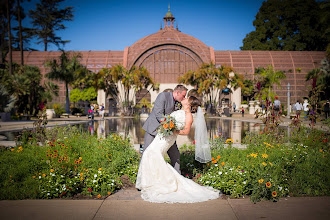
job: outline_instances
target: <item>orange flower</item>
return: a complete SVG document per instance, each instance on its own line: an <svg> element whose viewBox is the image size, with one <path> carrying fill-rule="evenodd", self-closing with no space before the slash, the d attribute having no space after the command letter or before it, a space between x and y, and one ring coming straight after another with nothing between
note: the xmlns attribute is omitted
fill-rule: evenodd
<svg viewBox="0 0 330 220"><path fill-rule="evenodd" d="M266 185L266 187L269 187L267 188L271 187L271 183L269 182L267 182Z"/></svg>
<svg viewBox="0 0 330 220"><path fill-rule="evenodd" d="M163 128L166 129L168 129L168 124L163 124Z"/></svg>
<svg viewBox="0 0 330 220"><path fill-rule="evenodd" d="M273 191L272 194L273 197L276 197L277 196L277 192L275 191Z"/></svg>
<svg viewBox="0 0 330 220"><path fill-rule="evenodd" d="M214 160L214 157L212 157L212 160Z"/></svg>
<svg viewBox="0 0 330 220"><path fill-rule="evenodd" d="M219 159L222 157L219 155L216 157Z"/></svg>
<svg viewBox="0 0 330 220"><path fill-rule="evenodd" d="M108 192L108 195L111 195L111 192Z"/></svg>
<svg viewBox="0 0 330 220"><path fill-rule="evenodd" d="M224 163L223 161L221 164L222 166L226 164Z"/></svg>
<svg viewBox="0 0 330 220"><path fill-rule="evenodd" d="M98 196L97 194L97 198L101 198L101 197L100 193Z"/></svg>
<svg viewBox="0 0 330 220"><path fill-rule="evenodd" d="M169 127L172 129L174 127L174 123L172 122L170 122Z"/></svg>

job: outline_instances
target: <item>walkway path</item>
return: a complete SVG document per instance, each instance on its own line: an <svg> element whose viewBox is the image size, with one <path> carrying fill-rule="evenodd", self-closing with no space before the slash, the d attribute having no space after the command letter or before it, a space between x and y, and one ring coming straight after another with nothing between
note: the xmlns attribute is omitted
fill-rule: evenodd
<svg viewBox="0 0 330 220"><path fill-rule="evenodd" d="M215 219L235 220L254 219L310 219L329 219L330 213L330 197L312 197L284 198L277 202L264 201L254 204L248 198L242 199L226 199L222 198L201 203L185 204L160 204L145 202L140 197L140 192L134 189L124 189L110 196L104 200L67 200L63 199L45 200L29 200L7 201L0 201L0 207L1 219L5 220L26 219L77 219L81 220L104 219L132 219L137 220L141 219L145 220L152 219L169 220L200 219L204 220Z"/></svg>

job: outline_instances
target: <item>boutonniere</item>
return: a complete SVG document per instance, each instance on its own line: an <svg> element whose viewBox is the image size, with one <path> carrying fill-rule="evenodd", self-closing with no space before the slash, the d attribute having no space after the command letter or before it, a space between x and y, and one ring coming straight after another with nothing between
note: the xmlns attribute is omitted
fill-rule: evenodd
<svg viewBox="0 0 330 220"><path fill-rule="evenodd" d="M176 101L175 104L174 110L175 108L175 110L179 110L183 107L182 106L181 102Z"/></svg>

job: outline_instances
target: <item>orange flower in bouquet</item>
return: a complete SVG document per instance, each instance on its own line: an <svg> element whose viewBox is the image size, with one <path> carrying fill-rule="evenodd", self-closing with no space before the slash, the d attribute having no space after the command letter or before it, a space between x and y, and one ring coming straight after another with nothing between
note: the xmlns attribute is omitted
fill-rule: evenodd
<svg viewBox="0 0 330 220"><path fill-rule="evenodd" d="M176 120L172 117L169 115L165 115L163 119L159 122L161 123L158 129L158 133L162 135L163 136L167 136L172 135L175 130L178 130L176 126Z"/></svg>

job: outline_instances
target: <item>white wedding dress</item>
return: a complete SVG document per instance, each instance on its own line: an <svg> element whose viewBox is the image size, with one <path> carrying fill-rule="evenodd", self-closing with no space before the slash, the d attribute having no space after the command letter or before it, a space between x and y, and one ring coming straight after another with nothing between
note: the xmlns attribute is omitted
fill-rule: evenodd
<svg viewBox="0 0 330 220"><path fill-rule="evenodd" d="M220 191L216 190L211 187L201 186L193 181L180 175L171 165L164 160L164 157L170 147L172 146L176 139L177 135L172 135L165 137L160 136L158 133L153 141L144 152L140 164L136 184L136 188L141 190L141 197L146 201L157 203L191 203L207 201L207 200L219 198ZM170 117L174 117L177 123L177 126L183 128L185 124L185 113L183 110L179 110L172 113Z"/></svg>

